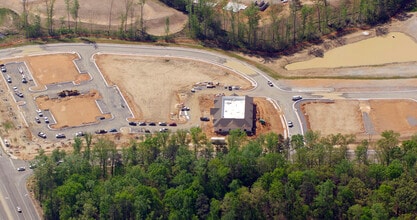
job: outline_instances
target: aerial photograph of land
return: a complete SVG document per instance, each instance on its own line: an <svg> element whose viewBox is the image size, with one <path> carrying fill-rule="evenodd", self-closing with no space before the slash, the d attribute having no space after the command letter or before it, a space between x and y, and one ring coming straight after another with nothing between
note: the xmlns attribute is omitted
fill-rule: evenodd
<svg viewBox="0 0 417 220"><path fill-rule="evenodd" d="M379 1L373 0L174 0L24 0L18 1L0 0L0 192L0 219L417 219L417 2L404 0Z"/></svg>

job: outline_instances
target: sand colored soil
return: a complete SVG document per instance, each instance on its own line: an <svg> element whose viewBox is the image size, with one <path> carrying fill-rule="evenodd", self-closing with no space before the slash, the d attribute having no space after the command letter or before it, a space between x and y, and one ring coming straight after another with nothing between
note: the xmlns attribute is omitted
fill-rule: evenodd
<svg viewBox="0 0 417 220"><path fill-rule="evenodd" d="M364 129L362 121L362 116L361 112L359 108L359 101L353 101L337 100L337 101L328 103L316 102L307 102L302 105L302 112L305 116L308 122L308 129L315 131L319 131L323 136L340 133L343 134L359 134L364 132Z"/></svg>
<svg viewBox="0 0 417 220"><path fill-rule="evenodd" d="M358 140L371 138L378 138L383 131L392 130L401 134L401 138L407 138L413 135L417 132L417 112L414 110L417 109L417 102L410 100L363 100L359 101L347 100L336 100L330 103L307 102L302 105L302 111L306 117L309 129L316 131L320 131L321 135L326 135L339 133L344 134L355 134ZM363 112L368 114L371 120L371 126L376 134L369 136L365 131L362 116Z"/></svg>
<svg viewBox="0 0 417 220"><path fill-rule="evenodd" d="M98 0L79 0L80 7L79 10L79 26L90 29L90 27L107 30L109 23L112 30L118 30L121 25L121 21L120 17L126 13L126 3L128 4L132 3L128 15L126 29L130 28L130 23L139 23L141 10L137 0ZM169 33L176 33L182 30L187 22L187 16L181 12L167 6L157 0L146 0L143 9L143 14L144 24L148 33L154 35L161 36L165 35L166 18L169 18ZM67 25L68 14L66 8L65 1L56 1L54 5L54 23L56 28L59 28L61 24L60 18L64 18L64 25ZM41 16L42 20L46 19L45 4L43 0L28 0L28 10L30 14L36 14ZM0 0L0 4L2 7L9 8L20 14L23 9L21 1ZM70 25L72 29L75 25L74 20L70 18Z"/></svg>
<svg viewBox="0 0 417 220"><path fill-rule="evenodd" d="M381 133L386 130L392 130L399 133L403 136L411 136L417 132L417 102L409 100L370 100L369 103L371 108L370 115L371 118L376 131L376 132Z"/></svg>
<svg viewBox="0 0 417 220"><path fill-rule="evenodd" d="M78 56L75 54L53 54L49 55L33 56L26 58L28 66L31 70L32 74L38 85L38 86L65 82L80 81L81 77L73 61L74 59L78 59ZM90 78L87 76L88 80Z"/></svg>
<svg viewBox="0 0 417 220"><path fill-rule="evenodd" d="M102 114L99 109L95 101L95 100L100 99L100 95L95 91L91 91L90 93L83 95L78 96L61 98L51 99L45 96L36 98L36 101L38 106L43 110L48 110L52 113L57 123L50 126L54 129L58 129L68 127L79 126L98 122L100 117L110 118L112 116L108 114Z"/></svg>
<svg viewBox="0 0 417 220"><path fill-rule="evenodd" d="M178 104L183 103L187 105L194 103L198 104L198 98L191 93L191 89L197 82L218 82L220 86L225 85L238 85L243 89L247 89L251 87L250 83L242 77L227 70L210 64L189 60L169 58L161 58L132 56L100 55L95 57L98 65L109 83L118 85L132 107L137 120L152 121L166 121L171 118L172 113L178 112Z"/></svg>
<svg viewBox="0 0 417 220"><path fill-rule="evenodd" d="M257 114L256 115L257 120L256 123L256 130L257 134L263 134L267 133L272 132L284 135L284 131L283 122L281 121L282 113L279 109L275 108L275 106L269 101L264 98L255 97L254 100L256 107ZM265 122L264 126L260 123L259 119L263 119Z"/></svg>

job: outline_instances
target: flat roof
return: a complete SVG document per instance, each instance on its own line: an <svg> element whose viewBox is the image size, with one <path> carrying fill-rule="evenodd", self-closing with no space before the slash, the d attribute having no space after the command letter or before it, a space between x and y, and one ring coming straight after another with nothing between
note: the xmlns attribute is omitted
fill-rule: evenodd
<svg viewBox="0 0 417 220"><path fill-rule="evenodd" d="M223 109L222 114L222 118L233 119L244 119L245 117L245 97L243 96L223 96L222 99L222 103Z"/></svg>

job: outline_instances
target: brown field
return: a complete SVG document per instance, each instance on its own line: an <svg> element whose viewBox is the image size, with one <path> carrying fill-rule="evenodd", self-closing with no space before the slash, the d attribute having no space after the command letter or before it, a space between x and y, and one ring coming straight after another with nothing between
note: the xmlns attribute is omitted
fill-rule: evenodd
<svg viewBox="0 0 417 220"><path fill-rule="evenodd" d="M32 74L38 85L38 86L42 86L50 84L66 82L78 82L82 80L87 80L91 78L85 74L79 74L78 70L73 62L74 59L78 59L78 56L75 54L52 54L50 55L32 56L25 59L27 62L28 66L31 70Z"/></svg>
<svg viewBox="0 0 417 220"><path fill-rule="evenodd" d="M415 123L417 120L417 102L410 100L370 100L369 102L371 110L370 113L371 118L376 131L380 133L386 130L392 130L401 134L401 136L410 136L417 133L417 124Z"/></svg>
<svg viewBox="0 0 417 220"><path fill-rule="evenodd" d="M309 130L318 131L324 136L337 133L346 134L359 134L365 132L362 121L362 116L361 112L359 108L359 101L346 101L336 100L335 102L329 103L313 102L309 102L302 104L302 112L305 116L307 120Z"/></svg>
<svg viewBox="0 0 417 220"><path fill-rule="evenodd" d="M194 84L201 82L218 82L222 85L239 85L243 89L247 89L251 87L251 83L240 76L220 67L196 61L182 59L145 57L135 56L105 55L100 55L95 57L98 65L109 84L117 84L131 106L137 120L152 121L166 121L172 118L171 116L178 111L178 104L183 103L193 109L199 109L198 102L195 94L190 91ZM191 116L195 119L201 116L195 114Z"/></svg>
<svg viewBox="0 0 417 220"><path fill-rule="evenodd" d="M57 129L68 127L79 126L93 123L98 122L98 117L110 118L112 116L108 114L102 114L99 109L95 101L95 100L100 99L100 94L94 91L92 91L88 94L72 97L68 97L56 99L50 99L45 96L36 98L37 105L43 110L49 110L52 114L56 120L56 124L52 124L50 128Z"/></svg>
<svg viewBox="0 0 417 220"><path fill-rule="evenodd" d="M410 100L372 100L366 101L340 100L336 100L332 103L309 102L302 105L302 111L306 116L309 129L320 132L324 136L337 133L346 134L355 134L359 140L366 138L378 138L383 131L390 130L400 133L402 138L407 138L417 133L417 108L417 102ZM362 118L362 112L368 113L371 120L373 129L377 133L370 136L365 131Z"/></svg>
<svg viewBox="0 0 417 220"><path fill-rule="evenodd" d="M138 24L140 17L140 8L137 0L126 1L102 0L83 0L79 2L80 6L79 11L79 26L84 28L107 29L110 21L111 30L119 30L121 23L120 16L125 13L126 3L133 2L130 12L128 14L127 24L126 28L130 28L131 22ZM169 18L169 33L177 33L183 29L187 21L187 16L181 12L169 7L162 3L156 0L146 0L143 9L143 14L144 24L146 28L146 32L153 35L160 36L165 35L166 18ZM64 25L67 26L67 14L65 2L61 0L54 3L54 22L55 28L60 28L60 18L64 18ZM43 0L28 0L28 8L29 14L35 14L40 15L42 20L46 19L46 15L45 4ZM23 9L21 1L0 0L0 5L5 8L9 8L18 13L21 14ZM70 24L71 28L74 28L74 20L70 17Z"/></svg>

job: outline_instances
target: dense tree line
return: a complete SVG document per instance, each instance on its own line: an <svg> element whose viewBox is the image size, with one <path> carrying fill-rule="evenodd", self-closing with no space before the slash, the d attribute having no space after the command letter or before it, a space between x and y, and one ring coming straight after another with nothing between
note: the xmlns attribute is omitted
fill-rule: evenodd
<svg viewBox="0 0 417 220"><path fill-rule="evenodd" d="M300 0L292 0L287 3L271 4L267 10L261 12L259 7L253 4L241 12L234 12L222 9L229 1L201 0L159 0L169 6L186 13L190 19L184 32L190 37L200 40L208 46L216 46L225 49L236 49L240 48L250 50L270 52L282 51L295 46L299 43L309 41L316 43L320 41L321 36L331 33L343 34L345 30L358 27L375 25L386 22L392 17L405 11L414 10L416 6L416 0L341 0L336 4L332 4L327 0L314 0L312 4L302 4ZM43 0L44 4L43 13L47 16L43 22L40 15L27 10L27 1L22 1L22 27L26 32L26 36L31 38L36 37L61 35L82 36L90 35L116 37L128 40L147 41L157 39L147 34L143 16L143 8L146 0L125 0L116 3L123 5L123 10L119 12L118 24L113 22L114 16L112 18L114 0L102 2L109 5L108 20L107 27L96 26L94 30L91 24L83 24L82 20L87 18L79 18L79 11L83 5L77 0L65 0L66 10L66 16L62 16L58 22L56 18L54 7L56 0ZM166 39L172 39L169 32L170 21L167 16L165 24Z"/></svg>
<svg viewBox="0 0 417 220"><path fill-rule="evenodd" d="M291 140L271 132L256 138L247 138L243 132L234 129L227 138L227 145L212 145L199 128L194 128L189 132L181 130L174 133L161 133L145 136L142 141L134 140L120 150L110 138L93 137L87 134L83 139L75 138L73 145L73 154L56 149L49 157L42 153L35 159L38 166L34 170L36 183L34 189L36 199L41 203L46 219L387 219L391 218L406 219L415 219L417 215L417 136L402 142L398 141L399 135L392 131L386 131L376 143L363 142L356 148L353 158L348 158L347 145L355 141L353 136L339 134L322 137L318 132L308 132L305 136L294 135ZM375 144L378 161L368 158L368 146Z"/></svg>

